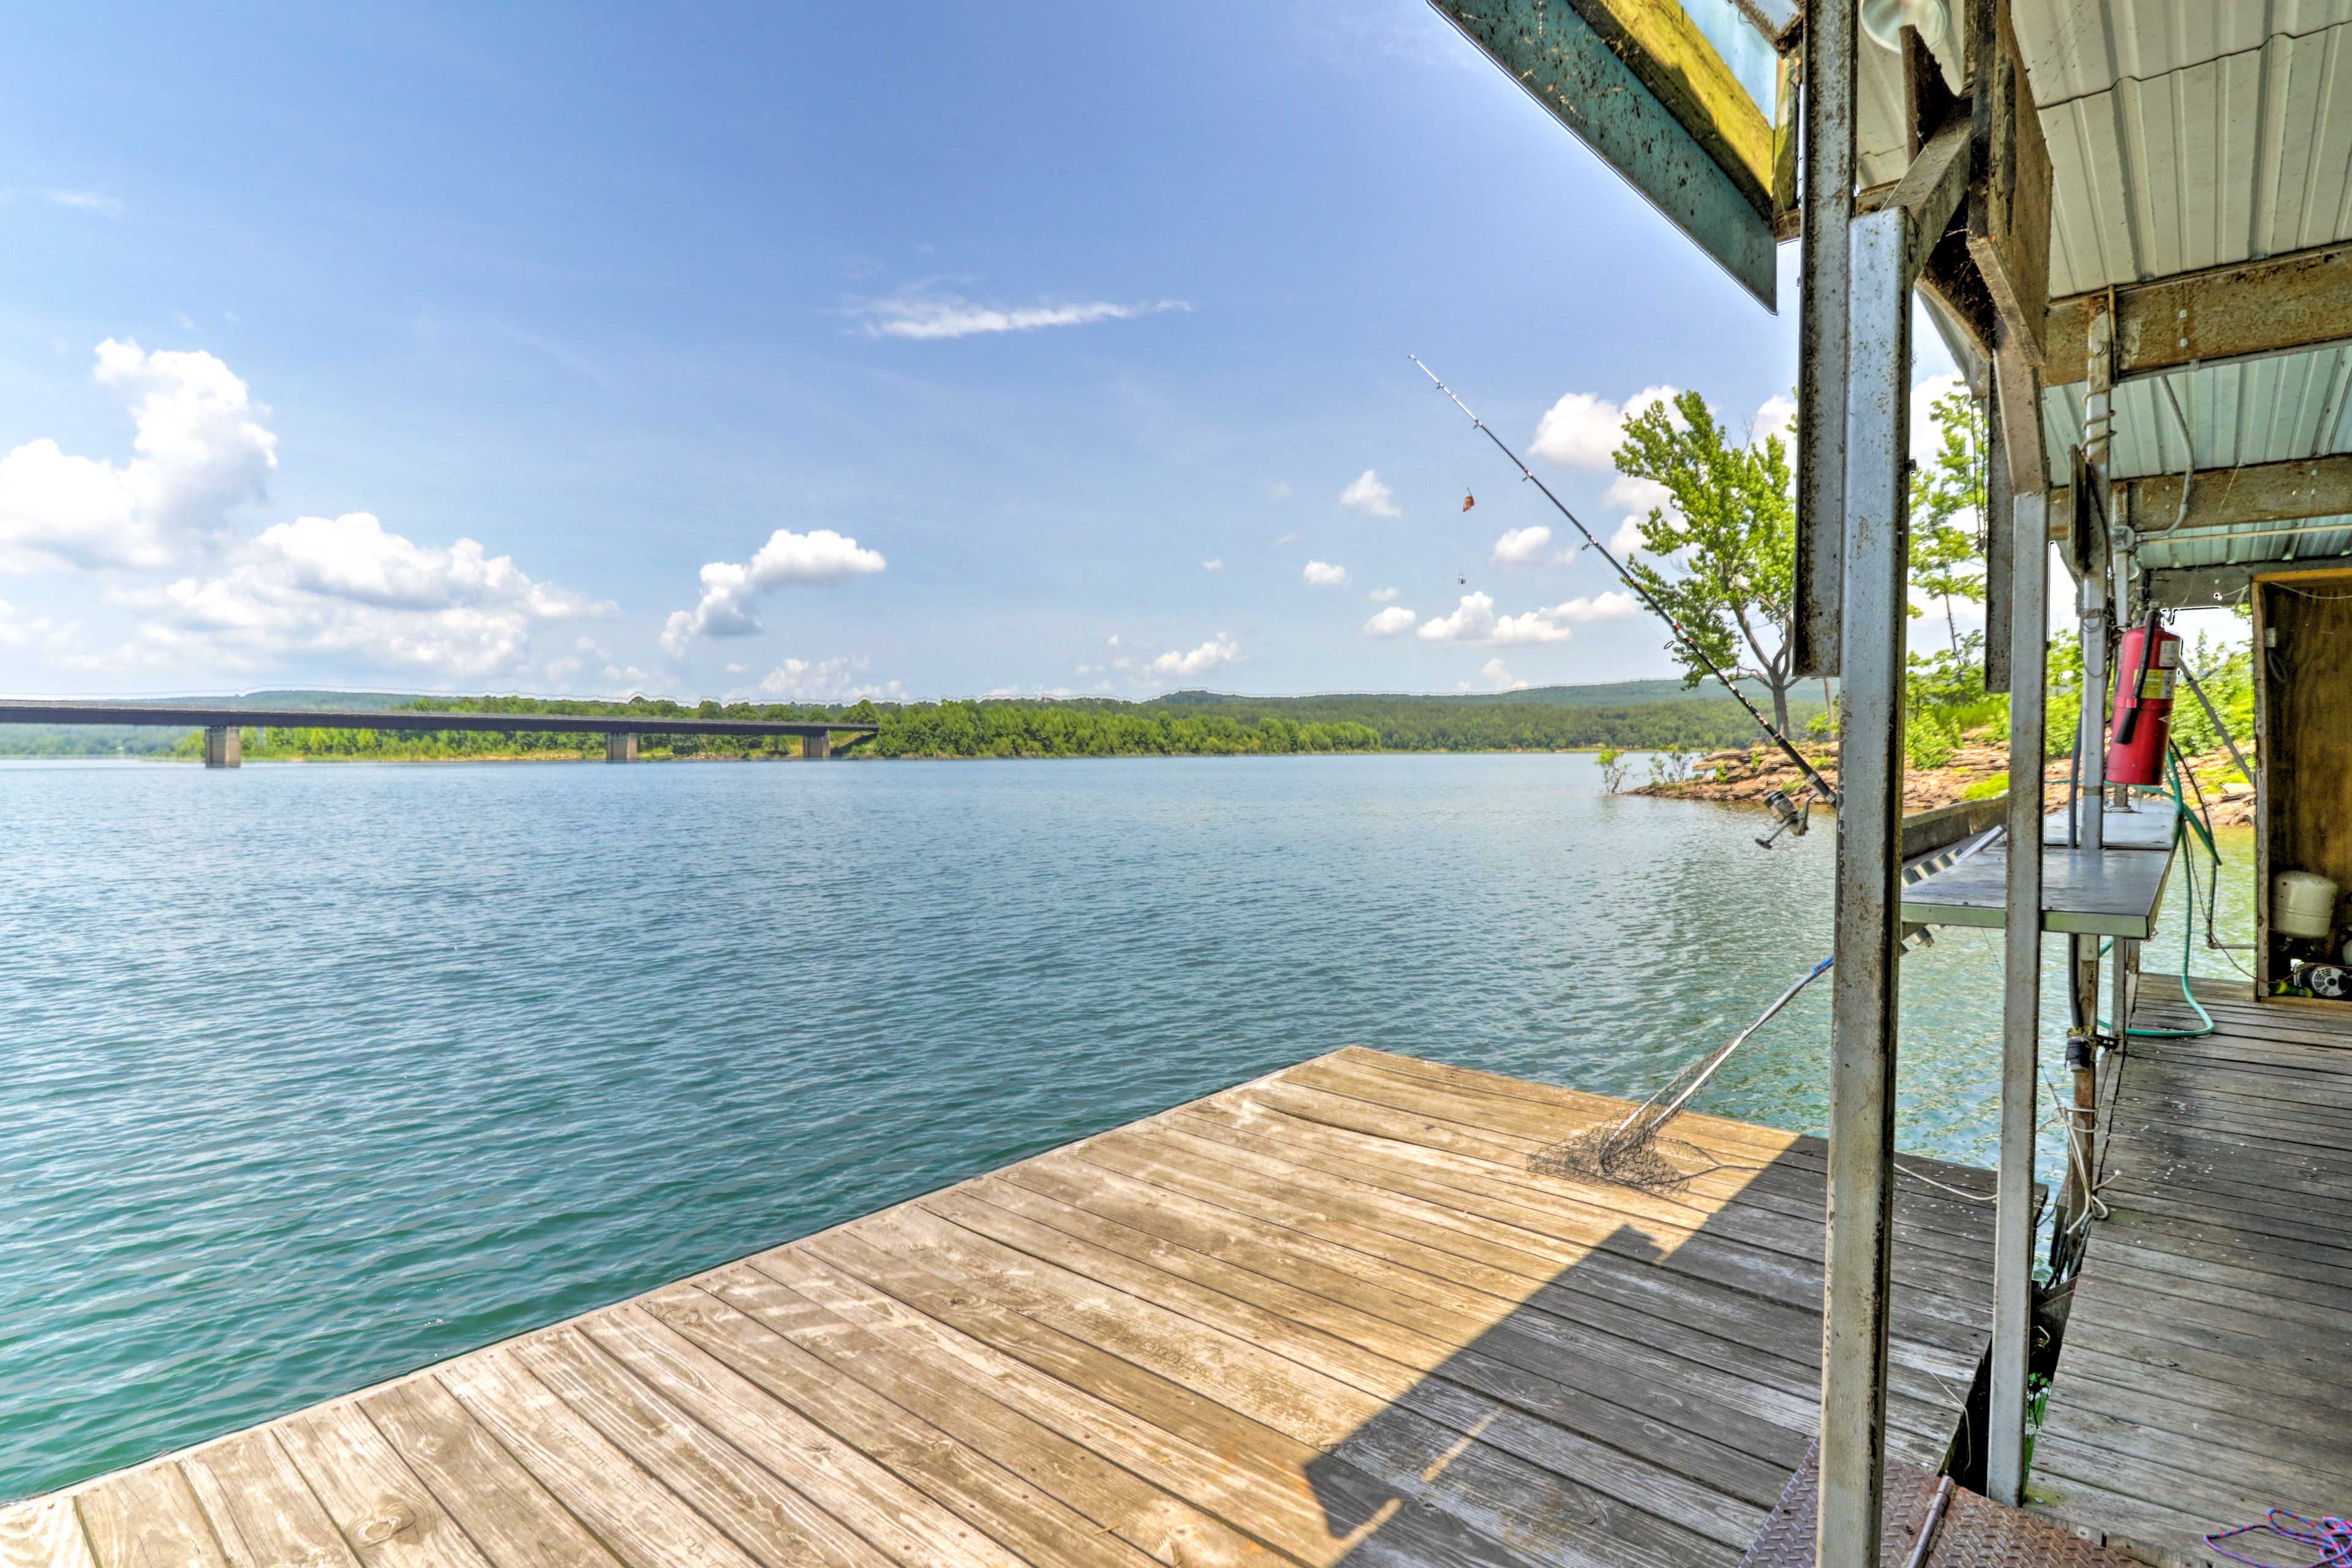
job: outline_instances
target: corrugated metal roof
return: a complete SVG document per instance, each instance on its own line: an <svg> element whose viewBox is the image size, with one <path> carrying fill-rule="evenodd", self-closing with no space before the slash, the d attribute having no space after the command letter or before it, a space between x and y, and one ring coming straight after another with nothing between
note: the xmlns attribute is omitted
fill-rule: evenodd
<svg viewBox="0 0 2352 1568"><path fill-rule="evenodd" d="M2226 531L2202 531L2179 541L2143 537L2138 550L2142 564L2147 570L2240 563L2249 562L2285 562L2330 558L2352 554L2352 516L2338 516L2296 523L2252 526Z"/></svg>
<svg viewBox="0 0 2352 1568"><path fill-rule="evenodd" d="M2013 14L2054 166L2050 292L2054 298L2352 239L2352 0L2014 0ZM2203 470L2352 451L2352 351L2339 346L2127 382L2116 391L2109 471L2117 479L2178 471L2188 458ZM2352 495L2345 517L2145 544L2143 559L2151 567L2352 553ZM1868 181L1900 174L1900 91L1891 52L1873 50L1861 96ZM2053 475L2065 472L2068 448L2081 441L2084 385L2051 388L2042 406L2046 452Z"/></svg>
<svg viewBox="0 0 2352 1568"><path fill-rule="evenodd" d="M2109 471L2117 479L2179 472L2184 466L2184 427L2194 467L2204 471L2352 451L2352 349L2339 347L2179 374L2170 378L2179 411L2165 396L2161 377L2131 381L2117 390ZM2251 525L2224 531L2201 530L2169 542L2161 537L2167 518L2137 518L2143 563L2152 569L2268 560L2305 559L2352 553L2352 516ZM2045 396L2043 435L2053 473L2065 471L2067 447L2079 437L2084 387L2079 384L2053 389Z"/></svg>
<svg viewBox="0 0 2352 1568"><path fill-rule="evenodd" d="M2179 472L2184 466L2184 427L2194 468L2208 470L2352 452L2352 347L2339 346L2179 373L2168 377L2179 411L2165 397L2165 377L2143 377L2117 388L2108 472L2117 479ZM2352 554L2352 516L2198 531L2169 542L2159 537L2168 519L2138 517L2142 562L2149 569ZM2085 385L2074 383L2045 393L2043 417L2046 454L2053 473L2063 474L2069 465L2068 448L2080 438Z"/></svg>
<svg viewBox="0 0 2352 1568"><path fill-rule="evenodd" d="M2054 165L2051 293L2061 296L2352 238L2352 0L2014 0L2013 14ZM1865 41L1858 100L1864 183L1898 179L1907 160L1897 56Z"/></svg>
<svg viewBox="0 0 2352 1568"><path fill-rule="evenodd" d="M2054 175L2051 290L2056 296L2283 253L2352 237L2352 19L2302 36L2276 34L2254 47L2048 104L2041 112ZM2216 13L2259 7L2209 4Z"/></svg>
<svg viewBox="0 0 2352 1568"><path fill-rule="evenodd" d="M2352 452L2352 348L2338 346L2132 380L2116 389L2108 471L2113 479L2129 479L2179 471L2182 467L2184 417L2197 468L2226 468ZM2084 384L2072 384L2045 392L2043 415L2046 457L2053 475L2066 472L2069 448L2080 441ZM2164 393L2167 379L2180 407L2178 416Z"/></svg>

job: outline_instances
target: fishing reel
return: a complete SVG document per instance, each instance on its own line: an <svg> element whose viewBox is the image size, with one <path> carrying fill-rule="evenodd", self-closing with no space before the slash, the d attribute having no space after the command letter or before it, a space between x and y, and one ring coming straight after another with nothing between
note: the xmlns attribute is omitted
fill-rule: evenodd
<svg viewBox="0 0 2352 1568"><path fill-rule="evenodd" d="M1761 847L1769 850L1783 833L1801 837L1808 832L1810 813L1815 800L1815 794L1809 785L1801 793L1800 800L1793 800L1783 789L1774 788L1765 795L1763 803L1777 818L1777 824L1769 833L1753 840Z"/></svg>

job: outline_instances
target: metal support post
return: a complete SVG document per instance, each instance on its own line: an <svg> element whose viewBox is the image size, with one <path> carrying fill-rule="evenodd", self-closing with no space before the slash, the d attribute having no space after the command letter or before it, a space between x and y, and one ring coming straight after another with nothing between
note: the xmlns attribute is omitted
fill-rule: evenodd
<svg viewBox="0 0 2352 1568"><path fill-rule="evenodd" d="M2079 720L2080 790L2077 805L2077 841L2080 847L2097 850L2104 847L2105 731L2108 704L2106 660L2106 631L2105 573L2087 570L2081 580L2077 604L2083 668L2081 714Z"/></svg>
<svg viewBox="0 0 2352 1568"><path fill-rule="evenodd" d="M1840 643L1844 707L1837 841L1823 1372L1816 1560L1821 1568L1877 1568L1884 1487L1897 1019L1906 669L1911 292L1922 259L1958 206L1969 170L1966 120L1937 132L1884 206L1854 220L1851 231L1844 545Z"/></svg>
<svg viewBox="0 0 2352 1568"><path fill-rule="evenodd" d="M1995 1227L1994 1311L1986 1492L1993 1500L2015 1507L2021 1501L2024 1469L2024 1428L2032 1337L2032 1226L2041 996L2042 835L2044 805L2047 626L2049 580L2045 496L2014 496L2006 562L1996 558L1994 572L2006 570L2010 594L2011 756L2007 836L2010 847L2005 918L2001 1087Z"/></svg>
<svg viewBox="0 0 2352 1568"><path fill-rule="evenodd" d="M1799 388L1801 420L1797 437L1797 556L1791 637L1792 668L1798 676L1824 677L1838 671L1843 544L1849 295L1848 231L1854 209L1855 142L1856 11L1853 0L1814 0L1805 23L1801 134L1803 167Z"/></svg>
<svg viewBox="0 0 2352 1568"><path fill-rule="evenodd" d="M1823 1380L1817 1560L1822 1568L1875 1568L1882 1512L1892 1214L1892 1166L1897 1011L1907 552L1905 510L1910 317L1907 226L1899 208L1860 217L1853 226L1853 287L1842 628L1843 720L1837 850Z"/></svg>
<svg viewBox="0 0 2352 1568"><path fill-rule="evenodd" d="M2095 550L2079 582L2077 604L2083 672L2077 744L2081 770L2076 820L2078 847L2094 851L2103 849L2106 804L2105 768L2108 701L2106 664L2107 551ZM2070 938L2070 976L2074 1016L2080 1031L2095 1030L2101 966L2098 937L2079 935ZM2062 1187L2059 1228L2052 1239L2053 1267L2066 1262L2075 1228L2088 1199L2071 1156ZM2078 1110L2095 1106L2095 1048L2070 1042L2069 1058ZM2075 1146L2080 1128L2069 1125L2070 1149ZM2097 469L2084 468L2094 484ZM2081 1123L2080 1115L2070 1117L2070 1123Z"/></svg>

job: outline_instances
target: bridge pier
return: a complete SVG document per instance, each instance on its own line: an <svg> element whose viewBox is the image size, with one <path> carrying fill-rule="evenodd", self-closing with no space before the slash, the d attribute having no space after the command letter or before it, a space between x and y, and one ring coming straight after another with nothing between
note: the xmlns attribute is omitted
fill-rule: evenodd
<svg viewBox="0 0 2352 1568"><path fill-rule="evenodd" d="M608 732L606 736L605 762L610 763L634 763L638 761L639 735L634 731L623 732Z"/></svg>
<svg viewBox="0 0 2352 1568"><path fill-rule="evenodd" d="M802 737L802 760L828 760L831 755L830 733L819 732Z"/></svg>
<svg viewBox="0 0 2352 1568"><path fill-rule="evenodd" d="M205 732L204 764L209 768L234 768L241 765L241 731L236 725L208 726Z"/></svg>

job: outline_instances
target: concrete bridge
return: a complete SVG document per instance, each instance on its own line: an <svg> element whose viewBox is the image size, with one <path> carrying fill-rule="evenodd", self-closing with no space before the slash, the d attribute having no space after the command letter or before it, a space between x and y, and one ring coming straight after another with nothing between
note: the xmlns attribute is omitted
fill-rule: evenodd
<svg viewBox="0 0 2352 1568"><path fill-rule="evenodd" d="M634 714L507 713L399 709L348 710L278 709L142 703L0 701L0 723L22 723L200 728L205 731L205 761L207 767L236 767L240 763L240 732L243 728L343 728L417 732L471 731L509 733L603 733L606 742L606 762L635 762L642 735L799 736L804 760L828 760L834 736L878 733L877 722L844 721L789 721Z"/></svg>

